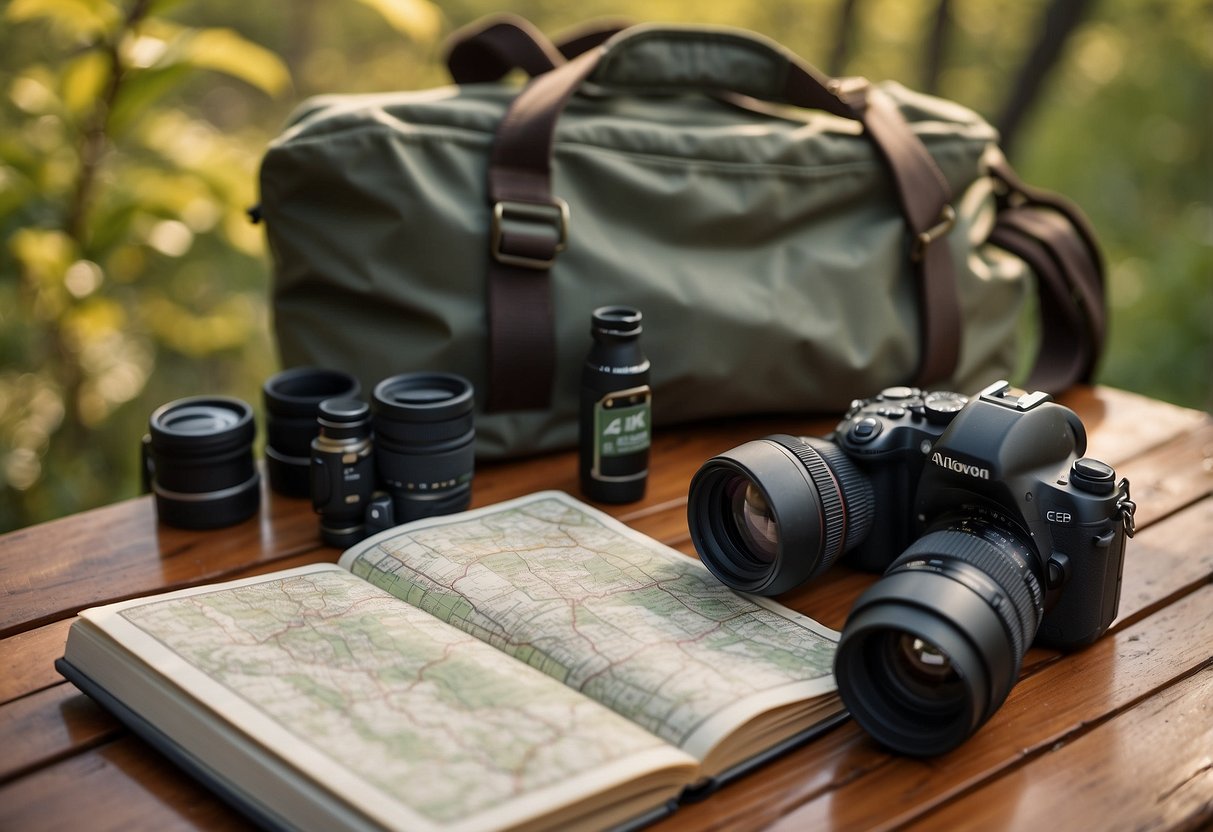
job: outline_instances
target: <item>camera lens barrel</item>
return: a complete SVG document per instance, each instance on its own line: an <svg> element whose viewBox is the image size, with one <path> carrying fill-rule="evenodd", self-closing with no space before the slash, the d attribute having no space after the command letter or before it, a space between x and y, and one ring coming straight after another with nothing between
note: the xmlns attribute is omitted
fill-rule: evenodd
<svg viewBox="0 0 1213 832"><path fill-rule="evenodd" d="M376 466L381 484L391 494L397 522L460 511L469 507L474 466L474 444L473 387L467 380L455 374L432 372L418 372L399 375L381 381L374 389L372 403Z"/></svg>
<svg viewBox="0 0 1213 832"><path fill-rule="evenodd" d="M359 383L352 375L338 370L309 367L298 367L281 371L263 384L263 396L266 418L266 468L271 487L280 494L296 497L309 497L311 443L318 431L317 418L321 402L333 398L357 398L361 391Z"/></svg>
<svg viewBox="0 0 1213 832"><path fill-rule="evenodd" d="M741 591L771 596L790 590L829 567L843 551L861 542L870 529L874 511L872 490L866 478L837 446L826 440L777 435L749 442L707 461L693 477L688 494L688 523L694 544L704 564L728 587Z"/></svg>
<svg viewBox="0 0 1213 832"><path fill-rule="evenodd" d="M317 420L320 433L311 442L311 492L314 510L320 515L321 538L330 545L340 548L351 546L366 536L365 511L374 490L374 464L372 453L370 407L359 399L327 399L320 404Z"/></svg>
<svg viewBox="0 0 1213 832"><path fill-rule="evenodd" d="M843 629L834 667L840 695L854 717L873 737L895 751L912 756L932 756L954 749L974 732L1002 705L1017 679L1023 658L1037 631L1043 612L1043 594L1037 572L1037 557L1028 544L1000 524L970 517L936 528L913 543L857 601Z"/></svg>
<svg viewBox="0 0 1213 832"><path fill-rule="evenodd" d="M255 428L252 408L246 403L236 398L199 396L175 400L160 407L151 415L143 446L146 486L153 492L158 518L166 524L187 529L217 528L241 522L254 514L260 505L260 479L252 455Z"/></svg>

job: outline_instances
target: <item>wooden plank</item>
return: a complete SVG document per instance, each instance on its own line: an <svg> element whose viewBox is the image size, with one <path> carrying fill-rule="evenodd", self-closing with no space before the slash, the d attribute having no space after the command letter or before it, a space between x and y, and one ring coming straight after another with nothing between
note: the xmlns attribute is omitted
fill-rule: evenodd
<svg viewBox="0 0 1213 832"><path fill-rule="evenodd" d="M1069 742L1048 749L1041 757L917 820L909 830L1010 827L1025 828L1124 830L1208 828L1213 819L1213 664Z"/></svg>
<svg viewBox="0 0 1213 832"><path fill-rule="evenodd" d="M92 832L126 832L135 828L168 832L179 830L250 830L252 825L148 746L130 735L0 787L0 829L28 832L60 832L67 829L86 829Z"/></svg>
<svg viewBox="0 0 1213 832"><path fill-rule="evenodd" d="M1178 437L1152 449L1148 455L1136 457L1118 465L1118 473L1130 479L1132 496L1138 506L1137 521L1139 525L1145 525L1213 492L1213 421L1203 423Z"/></svg>
<svg viewBox="0 0 1213 832"><path fill-rule="evenodd" d="M209 532L191 532L157 524L151 497L142 497L72 516L0 537L0 561L7 567L0 575L0 595L6 600L0 610L0 638L73 615L84 608L162 590L217 580L250 563L267 562L320 548L308 501L276 497L263 485L263 511L242 524Z"/></svg>
<svg viewBox="0 0 1213 832"><path fill-rule="evenodd" d="M1207 497L1198 503L1149 527L1127 543L1119 614L1112 627L1116 629L1154 612L1190 591L1193 586L1213 575L1213 497Z"/></svg>
<svg viewBox="0 0 1213 832"><path fill-rule="evenodd" d="M1139 455L1165 442L1194 430L1210 420L1210 415L1202 411L1184 408L1116 388L1100 387L1075 387L1058 398L1059 402L1074 409L1082 419L1088 435L1089 453L1113 465L1118 465L1133 456Z"/></svg>
<svg viewBox="0 0 1213 832"><path fill-rule="evenodd" d="M117 737L124 732L119 723L90 699L71 685L64 682L54 687L43 690L0 708L0 747L5 751L0 757L0 784Z"/></svg>
<svg viewBox="0 0 1213 832"><path fill-rule="evenodd" d="M61 657L71 619L67 619L0 640L0 693L0 705L42 689L61 683L63 679L53 668L54 659Z"/></svg>
<svg viewBox="0 0 1213 832"><path fill-rule="evenodd" d="M958 750L931 760L876 756L846 782L837 783L782 818L776 829L807 829L829 824L834 829L877 829L906 823L999 775L1008 768L1082 734L1088 726L1161 691L1209 662L1213 651L1213 586L1207 585L1178 602L1021 681L989 723ZM782 812L772 807L762 807L763 817L773 820ZM856 737L857 744L875 746L867 737Z"/></svg>

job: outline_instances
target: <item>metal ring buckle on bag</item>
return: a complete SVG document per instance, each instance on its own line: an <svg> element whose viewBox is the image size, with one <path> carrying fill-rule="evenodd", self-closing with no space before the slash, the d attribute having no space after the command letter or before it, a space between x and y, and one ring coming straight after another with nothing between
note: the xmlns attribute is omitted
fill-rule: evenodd
<svg viewBox="0 0 1213 832"><path fill-rule="evenodd" d="M955 225L956 213L952 206L945 204L941 211L939 220L936 225L920 233L915 237L911 251L911 257L914 262L919 262L925 255L927 247L936 240L948 234Z"/></svg>
<svg viewBox="0 0 1213 832"><path fill-rule="evenodd" d="M567 247L569 228L569 208L566 202L554 196L552 204L543 204L507 201L500 201L494 204L491 231L491 254L494 259L505 264L540 270L550 268L555 262L555 255ZM510 253L502 250L504 234L503 227L506 221L513 222L536 219L554 230L556 239L552 257L542 258Z"/></svg>

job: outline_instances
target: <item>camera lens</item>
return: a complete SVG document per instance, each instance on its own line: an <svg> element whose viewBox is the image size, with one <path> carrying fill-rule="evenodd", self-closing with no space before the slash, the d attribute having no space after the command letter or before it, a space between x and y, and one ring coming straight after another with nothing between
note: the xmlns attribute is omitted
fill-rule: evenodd
<svg viewBox="0 0 1213 832"><path fill-rule="evenodd" d="M255 431L252 408L240 399L221 397L193 397L173 401L157 409L150 417L148 434L144 439L144 468L147 486L154 494L158 517L166 524L189 529L206 529L232 525L248 518L258 510L260 498L260 479L253 460L252 447Z"/></svg>
<svg viewBox="0 0 1213 832"><path fill-rule="evenodd" d="M870 528L873 515L872 490L866 478L837 446L825 440L776 435L742 445L707 461L692 478L688 498L688 522L694 544L704 564L727 586L742 591L772 596L790 590L827 568L841 553L862 541Z"/></svg>
<svg viewBox="0 0 1213 832"><path fill-rule="evenodd" d="M874 738L897 752L917 756L939 755L956 747L981 726L1005 700L1017 678L1024 655L1041 621L1043 599L1033 549L1005 523L964 517L941 525L915 542L857 602L842 631L834 669L841 697L853 716Z"/></svg>
<svg viewBox="0 0 1213 832"><path fill-rule="evenodd" d="M311 491L314 509L320 516L320 536L327 544L340 548L351 546L366 536L364 514L374 488L374 466L372 455L370 412L368 405L358 399L329 399L320 404L318 420L319 433L312 443L311 466Z"/></svg>
<svg viewBox="0 0 1213 832"><path fill-rule="evenodd" d="M317 419L320 402L330 398L355 398L362 392L358 381L347 373L335 370L307 367L300 367L282 371L268 379L262 387L266 418L266 464L270 485L275 491L286 496L305 497L309 495L311 442L318 432Z"/></svg>
<svg viewBox="0 0 1213 832"><path fill-rule="evenodd" d="M380 481L391 494L397 522L461 511L469 506L474 463L473 389L467 380L455 374L420 372L394 376L379 383L374 389L373 402L376 465Z"/></svg>

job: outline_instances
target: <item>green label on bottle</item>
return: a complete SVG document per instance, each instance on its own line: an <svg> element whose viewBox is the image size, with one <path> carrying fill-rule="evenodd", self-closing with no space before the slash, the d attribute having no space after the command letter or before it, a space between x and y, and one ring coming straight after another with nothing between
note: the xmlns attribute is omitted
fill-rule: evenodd
<svg viewBox="0 0 1213 832"><path fill-rule="evenodd" d="M603 459L628 455L643 451L649 448L651 442L650 389L646 386L608 394L594 406L594 431L598 459Z"/></svg>

